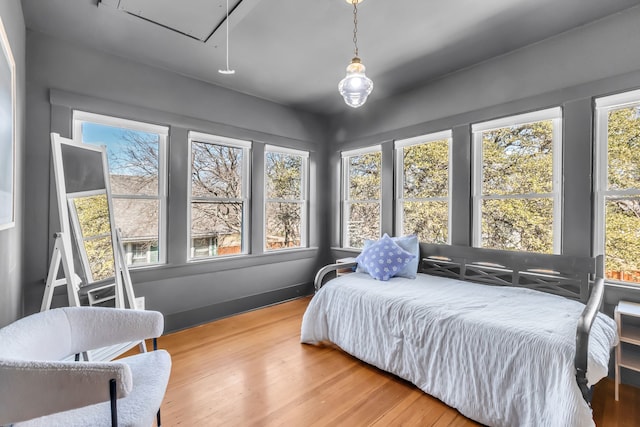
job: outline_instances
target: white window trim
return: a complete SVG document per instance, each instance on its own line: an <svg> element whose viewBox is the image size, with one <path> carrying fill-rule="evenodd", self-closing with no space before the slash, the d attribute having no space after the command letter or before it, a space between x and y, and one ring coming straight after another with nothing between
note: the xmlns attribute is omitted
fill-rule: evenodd
<svg viewBox="0 0 640 427"><path fill-rule="evenodd" d="M395 216L396 220L395 229L398 234L404 234L403 224L404 222L404 211L403 207L405 202L429 202L442 201L447 202L448 210L447 235L447 244L451 243L451 226L452 220L451 199L452 167L451 169L452 153L452 130L447 130L430 134L394 141L395 151L395 192L396 196L395 209ZM403 148L430 143L447 139L448 141L448 185L446 197L410 198L404 199L404 155Z"/></svg>
<svg viewBox="0 0 640 427"><path fill-rule="evenodd" d="M263 196L263 227L264 245L263 250L266 252L279 252L287 250L294 250L308 247L308 238L309 198L309 152L300 150L266 144L264 151L264 157ZM301 199L275 199L267 198L266 159L267 153L278 153L292 155L302 157L301 184ZM300 244L300 246L287 248L271 249L267 248L267 203L274 202L295 203L301 205Z"/></svg>
<svg viewBox="0 0 640 427"><path fill-rule="evenodd" d="M636 106L640 106L640 89L595 99L595 130L594 153L595 161L594 194L594 213L595 217L594 226L594 254L605 254L605 238L606 212L605 201L608 196L625 196L636 197L640 196L640 189L608 190L608 117L609 111ZM630 284L634 286L639 286L635 283L612 279L607 279L607 282Z"/></svg>
<svg viewBox="0 0 640 427"><path fill-rule="evenodd" d="M561 106L502 118L480 123L472 124L472 141L473 147L472 160L472 203L473 207L472 242L474 247L482 247L482 214L481 209L483 200L516 199L551 198L553 203L553 222L552 227L553 253L558 255L561 251L562 192L562 137L563 133L562 110ZM518 126L546 120L553 120L553 126L552 193L535 193L511 195L482 195L482 132L512 126Z"/></svg>
<svg viewBox="0 0 640 427"><path fill-rule="evenodd" d="M252 142L250 141L212 135L189 130L188 135L188 165L189 171L188 176L187 225L188 235L186 252L187 262L198 262L206 260L213 260L246 255L249 253L251 220L250 216L251 182L251 154ZM191 214L193 200L214 202L218 201L229 202L243 202L243 220L241 236L241 254L221 255L194 258L192 253ZM205 197L201 196L193 198L192 193L192 170L193 142L225 146L242 149L243 151L242 168L242 197L237 198Z"/></svg>
<svg viewBox="0 0 640 427"><path fill-rule="evenodd" d="M108 126L124 128L139 131L158 134L167 137L170 129L166 126L147 123L118 117L86 112L78 110L73 110L74 135L81 135L81 122L90 122Z"/></svg>
<svg viewBox="0 0 640 427"><path fill-rule="evenodd" d="M342 158L355 156L365 154L382 151L382 147L381 143L376 145L370 146L356 149L343 151L341 152L341 156Z"/></svg>
<svg viewBox="0 0 640 427"><path fill-rule="evenodd" d="M341 152L341 217L342 239L341 246L348 249L352 248L347 245L349 241L348 225L348 213L351 202L349 198L349 186L350 182L349 175L349 165L346 159L356 156L372 153L380 152L382 157L382 144L351 150ZM382 211L382 181L380 184L380 199L358 200L357 203L378 203L380 212L379 234L381 233ZM382 177L382 166L380 173Z"/></svg>
<svg viewBox="0 0 640 427"><path fill-rule="evenodd" d="M88 122L106 126L116 127L157 134L159 138L158 179L158 196L144 195L137 196L112 194L112 198L121 199L158 200L160 205L158 228L158 263L137 265L132 264L127 267L131 269L140 268L148 268L167 263L167 208L168 168L167 143L169 132L169 127L106 115L74 110L72 116L73 129L72 136L76 142L82 143L82 122Z"/></svg>

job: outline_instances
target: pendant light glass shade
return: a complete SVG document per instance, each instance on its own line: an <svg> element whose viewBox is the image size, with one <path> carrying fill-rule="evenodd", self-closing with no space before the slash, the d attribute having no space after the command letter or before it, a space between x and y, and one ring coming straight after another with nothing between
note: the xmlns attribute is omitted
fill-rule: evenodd
<svg viewBox="0 0 640 427"><path fill-rule="evenodd" d="M365 67L361 62L358 53L357 33L358 29L357 11L357 4L364 0L347 0L347 2L352 3L353 7L354 27L353 33L354 51L354 56L351 62L346 69L346 77L340 81L338 87L339 92L350 107L357 108L361 106L366 102L367 98L373 89L373 82L365 74Z"/></svg>
<svg viewBox="0 0 640 427"><path fill-rule="evenodd" d="M365 74L366 67L361 63L359 57L354 57L349 65L346 69L347 73L345 78L340 81L338 88L346 103L349 107L357 108L361 106L365 103L368 96L372 91L373 87L373 82Z"/></svg>

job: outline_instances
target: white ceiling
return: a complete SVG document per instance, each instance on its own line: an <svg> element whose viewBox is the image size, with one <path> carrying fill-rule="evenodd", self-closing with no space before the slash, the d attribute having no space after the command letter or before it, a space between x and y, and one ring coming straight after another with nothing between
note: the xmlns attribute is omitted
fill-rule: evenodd
<svg viewBox="0 0 640 427"><path fill-rule="evenodd" d="M337 92L337 85L353 55L353 7L344 0L230 0L230 68L237 70L234 75L220 75L217 70L225 68L225 16L226 0L102 0L22 0L27 28L66 40L300 109L322 113L335 113L348 109ZM375 86L368 103L411 88L446 74L550 37L639 4L640 0L366 0L358 6L358 40L360 55Z"/></svg>

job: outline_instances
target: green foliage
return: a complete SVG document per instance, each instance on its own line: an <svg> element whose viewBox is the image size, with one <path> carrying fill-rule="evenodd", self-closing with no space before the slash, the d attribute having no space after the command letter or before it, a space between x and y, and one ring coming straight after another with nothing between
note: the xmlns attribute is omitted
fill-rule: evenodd
<svg viewBox="0 0 640 427"><path fill-rule="evenodd" d="M301 213L302 205L299 203L275 202L268 202L266 208L266 231L267 247L272 249L301 246Z"/></svg>
<svg viewBox="0 0 640 427"><path fill-rule="evenodd" d="M403 151L403 196L405 200L403 206L403 215L402 234L415 234L419 236L420 241L432 243L446 243L448 238L448 227L449 207L447 202L443 201L423 200L430 198L447 197L449 190L449 139L436 141L405 147Z"/></svg>
<svg viewBox="0 0 640 427"><path fill-rule="evenodd" d="M447 244L448 234L448 202L425 201L425 202L404 202L403 229L403 234L416 234L421 242L438 243Z"/></svg>
<svg viewBox="0 0 640 427"><path fill-rule="evenodd" d="M506 127L483 132L482 137L482 194L502 195L550 193L552 191L553 165L552 149L553 145L553 124L551 120Z"/></svg>
<svg viewBox="0 0 640 427"><path fill-rule="evenodd" d="M300 200L302 192L302 156L272 152L268 152L265 157L266 197L269 199L277 199Z"/></svg>
<svg viewBox="0 0 640 427"><path fill-rule="evenodd" d="M375 152L354 156L348 158L349 196L349 200L379 200L381 196L381 152Z"/></svg>
<svg viewBox="0 0 640 427"><path fill-rule="evenodd" d="M506 199L484 199L482 206L482 247L549 253L553 252L553 201L551 197L527 199L518 196L536 194L547 194L553 191L553 121L547 120L514 126L510 126L482 132L482 194L493 196L514 196Z"/></svg>
<svg viewBox="0 0 640 427"><path fill-rule="evenodd" d="M359 203L351 203L349 207L348 240L347 247L362 248L366 239L376 240L380 237L380 202L361 202Z"/></svg>
<svg viewBox="0 0 640 427"><path fill-rule="evenodd" d="M544 253L553 253L553 229L552 225L553 211L553 201L549 198L540 198L538 199L519 199L485 200L482 206L482 238L483 246L496 249L526 251Z"/></svg>
<svg viewBox="0 0 640 427"><path fill-rule="evenodd" d="M606 269L609 271L635 271L640 270L640 200L636 199L612 199L607 200L606 208L605 250L606 256Z"/></svg>
<svg viewBox="0 0 640 427"><path fill-rule="evenodd" d="M72 199L82 237L82 241L89 264L89 268L93 277L94 282L114 276L115 270L112 241L108 203L106 194L83 197Z"/></svg>
<svg viewBox="0 0 640 427"><path fill-rule="evenodd" d="M605 234L605 243L606 269L608 277L628 281L640 282L640 200L636 197L606 197L605 206L606 213ZM607 191L640 191L640 106L622 108L610 111L608 116L607 149Z"/></svg>
<svg viewBox="0 0 640 427"><path fill-rule="evenodd" d="M349 182L348 197L350 201L348 207L349 216L348 225L348 239L347 246L356 248L363 247L365 239L377 239L380 235L380 211L381 185L381 151L348 157L348 178Z"/></svg>
<svg viewBox="0 0 640 427"><path fill-rule="evenodd" d="M608 122L608 190L614 190L640 188L640 107L631 107L614 110L609 113Z"/></svg>
<svg viewBox="0 0 640 427"><path fill-rule="evenodd" d="M303 159L300 155L272 152L266 152L265 159L266 198L278 201L268 202L266 208L266 235L267 247L273 249L300 246L301 242L301 228L302 206L301 200L303 192L302 185Z"/></svg>
<svg viewBox="0 0 640 427"><path fill-rule="evenodd" d="M415 198L446 197L448 194L449 178L449 139L443 140L405 147L403 151L403 166L404 175L403 198Z"/></svg>

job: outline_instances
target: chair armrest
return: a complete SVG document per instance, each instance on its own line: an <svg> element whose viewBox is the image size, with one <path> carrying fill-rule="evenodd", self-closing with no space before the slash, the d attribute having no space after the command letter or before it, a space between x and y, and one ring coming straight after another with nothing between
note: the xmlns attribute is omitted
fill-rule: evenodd
<svg viewBox="0 0 640 427"><path fill-rule="evenodd" d="M116 379L117 393L118 398L127 396L132 390L132 375L129 366L123 362L70 362L32 361L0 359L0 426L102 402L109 401L109 379Z"/></svg>
<svg viewBox="0 0 640 427"><path fill-rule="evenodd" d="M314 287L316 292L322 287L324 277L331 272L336 271L339 269L348 268L357 266L358 262L348 262L346 263L340 263L330 264L323 267L318 271L315 277L314 283Z"/></svg>
<svg viewBox="0 0 640 427"><path fill-rule="evenodd" d="M604 279L601 277L597 277L586 305L579 319L576 334L576 350L575 359L576 379L585 401L590 402L590 393L586 376L588 363L589 333L602 304L604 292Z"/></svg>
<svg viewBox="0 0 640 427"><path fill-rule="evenodd" d="M97 348L128 342L140 341L161 336L164 328L164 319L162 314L156 311L94 307L62 307L69 321L71 340L71 354L78 353Z"/></svg>

